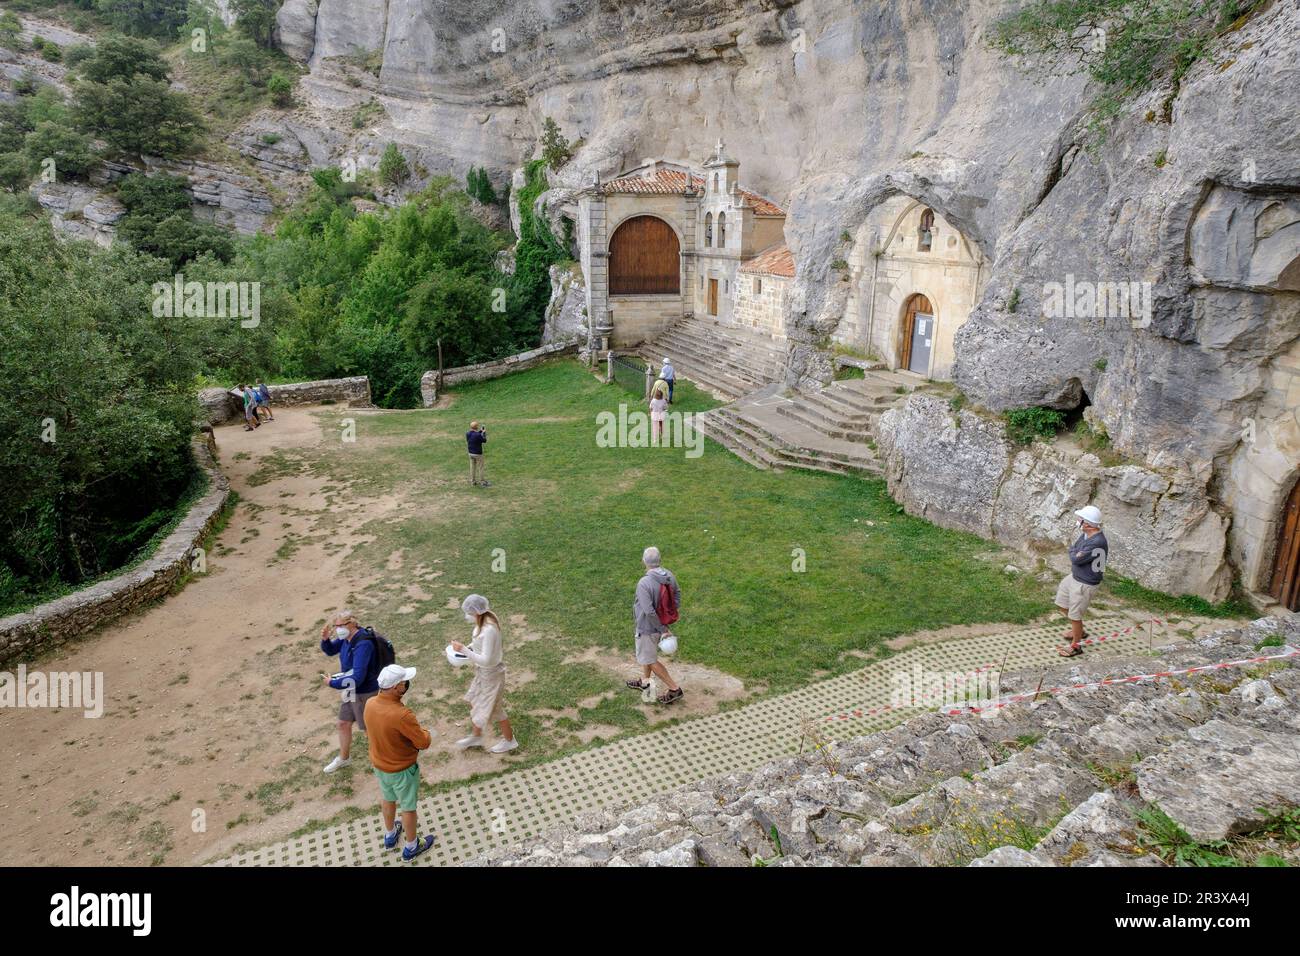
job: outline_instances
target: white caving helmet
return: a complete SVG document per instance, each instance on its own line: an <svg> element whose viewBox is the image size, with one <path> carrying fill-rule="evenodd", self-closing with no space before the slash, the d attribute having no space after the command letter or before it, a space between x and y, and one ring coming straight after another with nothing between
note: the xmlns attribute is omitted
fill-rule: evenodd
<svg viewBox="0 0 1300 956"><path fill-rule="evenodd" d="M1088 505L1074 512L1076 516L1086 523L1100 528L1102 525L1102 515L1100 510L1096 507L1092 505Z"/></svg>
<svg viewBox="0 0 1300 956"><path fill-rule="evenodd" d="M670 655L676 652L678 648L677 638L671 634L667 634L660 640L658 645L660 652L665 654Z"/></svg>
<svg viewBox="0 0 1300 956"><path fill-rule="evenodd" d="M469 661L468 657L463 654L458 653L450 644L446 646L445 651L448 660L452 666L457 667L463 666Z"/></svg>

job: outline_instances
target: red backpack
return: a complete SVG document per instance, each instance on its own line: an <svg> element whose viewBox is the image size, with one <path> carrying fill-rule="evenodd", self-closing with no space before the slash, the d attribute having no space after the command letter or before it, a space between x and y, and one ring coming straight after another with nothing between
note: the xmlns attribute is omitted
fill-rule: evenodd
<svg viewBox="0 0 1300 956"><path fill-rule="evenodd" d="M678 610L671 587L665 583L661 583L658 600L656 604L656 614L662 625L670 625L677 621L679 617Z"/></svg>

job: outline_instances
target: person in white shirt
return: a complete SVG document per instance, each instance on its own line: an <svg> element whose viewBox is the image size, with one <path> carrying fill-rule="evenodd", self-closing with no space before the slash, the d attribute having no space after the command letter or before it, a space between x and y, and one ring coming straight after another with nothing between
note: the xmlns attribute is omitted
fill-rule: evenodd
<svg viewBox="0 0 1300 956"><path fill-rule="evenodd" d="M663 444L664 426L668 404L667 399L660 394L654 393L649 403L651 419L654 427L654 439L659 444Z"/></svg>
<svg viewBox="0 0 1300 956"><path fill-rule="evenodd" d="M518 748L504 705L506 668L503 659L503 645L500 621L490 609L486 597L471 593L461 604L467 621L475 625L469 647L454 641L450 642L453 649L469 658L476 668L475 676L464 698L470 704L471 734L457 741L455 746L460 750L482 746L482 733L489 723L496 723L502 739L490 748L490 753L503 754Z"/></svg>

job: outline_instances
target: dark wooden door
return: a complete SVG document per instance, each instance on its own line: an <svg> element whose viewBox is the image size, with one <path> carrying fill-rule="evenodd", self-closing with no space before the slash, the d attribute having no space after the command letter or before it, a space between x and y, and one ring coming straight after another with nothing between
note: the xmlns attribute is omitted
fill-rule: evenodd
<svg viewBox="0 0 1300 956"><path fill-rule="evenodd" d="M899 368L912 370L914 354L913 342L917 331L917 320L919 315L923 318L926 337L932 341L934 320L932 306L924 295L916 294L909 299L905 313L902 331L902 354ZM919 370L924 374L928 373L929 352L924 355L924 366ZM917 355L918 360L922 357Z"/></svg>
<svg viewBox="0 0 1300 956"><path fill-rule="evenodd" d="M680 261L678 240L671 227L663 220L650 216L638 216L623 222L611 238L609 249L609 291L611 295L680 294Z"/></svg>
<svg viewBox="0 0 1300 956"><path fill-rule="evenodd" d="M1275 560L1275 565L1270 594L1292 612L1300 609L1300 479L1293 488L1283 512Z"/></svg>
<svg viewBox="0 0 1300 956"><path fill-rule="evenodd" d="M708 310L710 315L716 316L718 313L718 280L711 278L708 281Z"/></svg>

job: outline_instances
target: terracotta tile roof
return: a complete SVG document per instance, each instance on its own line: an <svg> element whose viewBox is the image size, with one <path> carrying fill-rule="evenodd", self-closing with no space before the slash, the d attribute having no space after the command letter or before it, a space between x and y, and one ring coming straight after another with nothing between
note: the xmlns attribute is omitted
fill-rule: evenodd
<svg viewBox="0 0 1300 956"><path fill-rule="evenodd" d="M633 194L657 194L666 195L683 193L687 182L687 173L675 170L660 169L653 177L630 176L612 180L602 185L605 192ZM784 211L774 203L764 197L750 191L741 189L741 195L754 207L756 215L765 216L785 216ZM697 189L703 187L705 181L703 175L693 175L693 181Z"/></svg>
<svg viewBox="0 0 1300 956"><path fill-rule="evenodd" d="M793 257L787 245L783 243L779 243L770 246L740 266L739 272L765 274L791 278L795 277L795 265Z"/></svg>
<svg viewBox="0 0 1300 956"><path fill-rule="evenodd" d="M741 192L748 202L754 206L757 215L766 216L784 216L785 214L781 208L767 199L755 193L742 189Z"/></svg>
<svg viewBox="0 0 1300 956"><path fill-rule="evenodd" d="M642 194L679 194L684 191L686 184L686 173L674 170L658 170L654 177L631 176L603 183L603 188L607 192ZM697 183L700 177L696 177Z"/></svg>

